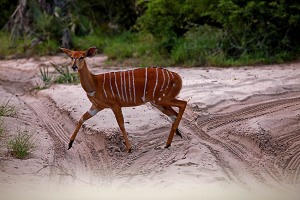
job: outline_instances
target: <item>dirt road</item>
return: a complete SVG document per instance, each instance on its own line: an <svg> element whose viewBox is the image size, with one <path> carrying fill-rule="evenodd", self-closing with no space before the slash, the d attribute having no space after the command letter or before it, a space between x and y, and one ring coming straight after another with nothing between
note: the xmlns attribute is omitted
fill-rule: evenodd
<svg viewBox="0 0 300 200"><path fill-rule="evenodd" d="M224 193L230 198L241 195L236 193L236 187L246 196L256 188L266 191L274 189L280 192L299 187L300 179L300 63L286 65L232 68L223 69L207 68L170 68L182 75L184 83L180 98L188 100L188 105L180 126L183 138L176 136L170 148L163 148L171 126L167 118L150 105L124 109L126 128L134 150L129 155L125 150L125 146L114 117L110 110L104 110L88 121L77 137L72 149L66 150L70 135L75 128L76 123L83 113L89 109L90 104L80 85L55 85L43 90L32 90L36 86L41 84L38 76L39 68L52 62L68 65L70 61L64 57L51 57L0 61L0 103L7 101L18 108L18 117L2 117L6 132L0 139L0 181L1 199L17 199L19 194L12 191L20 191L30 198L43 196L44 189L53 191L50 196L59 199L65 197L81 198L83 196L93 198L101 191L108 197L129 197L132 192L139 197L148 192L156 191L151 195L175 199L204 196L217 199L224 199ZM27 130L33 134L36 141L36 148L26 160L15 159L8 153L6 142L20 130ZM88 61L89 66L94 73L116 70L121 68L105 68L101 66L105 57L99 56ZM274 193L270 196L280 199L280 195Z"/></svg>

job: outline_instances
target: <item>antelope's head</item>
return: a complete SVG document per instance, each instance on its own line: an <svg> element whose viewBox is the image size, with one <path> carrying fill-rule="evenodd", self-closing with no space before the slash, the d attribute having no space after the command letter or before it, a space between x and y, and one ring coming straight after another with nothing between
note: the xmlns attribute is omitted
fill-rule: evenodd
<svg viewBox="0 0 300 200"><path fill-rule="evenodd" d="M95 47L90 47L88 50L84 51L74 51L64 48L60 48L63 52L67 54L72 60L72 68L74 71L78 71L78 70L82 69L82 68L85 64L85 58L87 57L91 57L95 56L96 52L97 52L97 48Z"/></svg>

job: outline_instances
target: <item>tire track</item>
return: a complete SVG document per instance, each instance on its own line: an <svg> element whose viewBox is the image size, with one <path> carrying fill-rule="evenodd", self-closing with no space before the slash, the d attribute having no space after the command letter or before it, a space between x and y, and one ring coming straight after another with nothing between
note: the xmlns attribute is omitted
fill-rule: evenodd
<svg viewBox="0 0 300 200"><path fill-rule="evenodd" d="M25 103L31 108L32 112L33 110L36 114L36 115L40 117L40 119L48 129L50 133L56 135L60 140L60 142L67 144L69 140L65 130L64 129L61 125L61 124L54 120L47 114L48 112L37 100L31 98L30 103ZM24 101L26 102L26 100Z"/></svg>
<svg viewBox="0 0 300 200"><path fill-rule="evenodd" d="M298 96L297 98L285 99L277 100L269 102L266 102L254 105L248 106L239 110L224 115L212 117L205 120L201 121L200 120L197 122L200 127L201 128L205 128L203 127L208 126L207 130L215 129L229 124L231 123L238 122L250 119L252 118L256 118L261 116L270 114L287 108L296 106L300 105L300 99ZM271 111L270 112L271 109L275 109ZM274 108L279 107L276 109ZM287 105L290 104L292 105Z"/></svg>
<svg viewBox="0 0 300 200"><path fill-rule="evenodd" d="M291 155L284 174L289 177L288 180L293 183L298 183L300 174L300 151L293 152L290 148L300 140L299 131L288 132L277 137L273 134L266 140L267 144L260 138L253 140L257 136L252 133L248 135L238 135L239 132L237 124L240 124L242 129L251 120L256 118L259 119L263 117L267 118L275 114L279 115L283 112L295 111L299 110L300 104L300 96L285 98L281 98L278 95L276 100L266 100L258 103L247 105L247 102L243 102L244 107L226 113L223 109L223 114L217 114L210 117L197 116L194 108L189 108L183 120L183 125L191 131L192 135L196 135L203 144L207 146L211 152L219 161L224 171L231 180L243 183L243 176L240 171L245 171L260 181L264 182L271 178L278 183L280 179L287 179L284 177L280 177L281 165L279 162L274 169L274 165L283 155L291 154ZM258 143L261 150L265 157L261 157L251 149L244 145L242 138L249 137L253 142ZM224 139L222 135L232 136L237 135L240 139L236 140L231 137ZM235 162L238 162L244 169L235 170ZM236 161L228 161L227 157L234 157ZM262 127L260 134L268 134ZM269 149L275 152L268 155ZM253 162L253 159L258 159L259 163ZM263 160L271 160L265 164ZM216 151L221 148L223 152ZM236 107L232 104L231 109ZM272 150L273 147L277 149ZM265 175L268 174L269 178ZM214 109L212 106L210 109Z"/></svg>
<svg viewBox="0 0 300 200"><path fill-rule="evenodd" d="M64 115L58 111L58 110L46 97L40 96L36 98L27 95L22 97L22 99L26 104L39 118L48 132L55 142L54 161L50 165L52 171L51 175L54 182L67 183L76 179L81 183L90 184L88 183L99 182L98 177L86 179L93 176L96 171L101 171L101 176L105 176L109 170L109 164L110 160L106 152L104 137L95 134L85 134L86 129L81 130L81 135L75 143L74 143L77 147L67 151L67 145L69 141L68 133L71 131L66 129L75 129L75 126L67 116L60 117ZM56 120L65 120L60 122ZM99 143L96 141L99 140ZM103 180L99 181L103 182Z"/></svg>

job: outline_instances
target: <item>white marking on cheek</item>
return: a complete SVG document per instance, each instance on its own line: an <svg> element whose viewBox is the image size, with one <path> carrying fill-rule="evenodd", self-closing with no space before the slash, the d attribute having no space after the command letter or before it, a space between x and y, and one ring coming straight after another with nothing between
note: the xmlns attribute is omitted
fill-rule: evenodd
<svg viewBox="0 0 300 200"><path fill-rule="evenodd" d="M161 101L161 98L159 98L158 101Z"/></svg>
<svg viewBox="0 0 300 200"><path fill-rule="evenodd" d="M162 95L165 96L165 94Z"/></svg>
<svg viewBox="0 0 300 200"><path fill-rule="evenodd" d="M100 110L96 109L91 110L91 109L87 112L92 116L93 116L99 112L99 111Z"/></svg>

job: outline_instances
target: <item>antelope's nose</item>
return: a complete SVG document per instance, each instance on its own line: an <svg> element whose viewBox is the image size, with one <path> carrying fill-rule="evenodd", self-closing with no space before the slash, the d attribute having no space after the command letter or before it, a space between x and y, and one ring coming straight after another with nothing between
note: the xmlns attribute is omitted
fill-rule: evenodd
<svg viewBox="0 0 300 200"><path fill-rule="evenodd" d="M78 68L76 64L72 66L73 71L78 71Z"/></svg>

